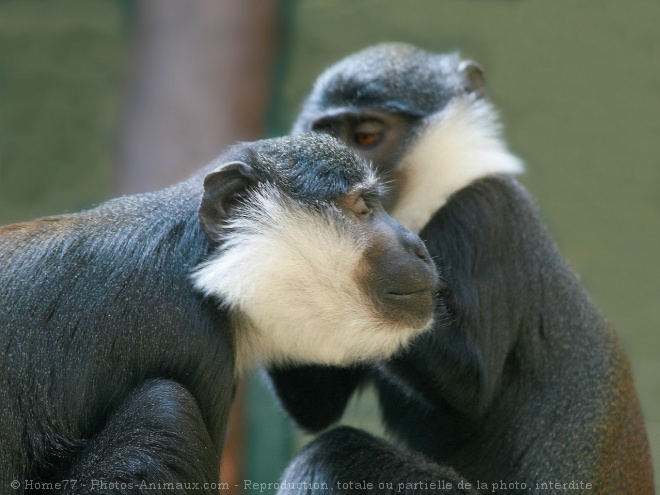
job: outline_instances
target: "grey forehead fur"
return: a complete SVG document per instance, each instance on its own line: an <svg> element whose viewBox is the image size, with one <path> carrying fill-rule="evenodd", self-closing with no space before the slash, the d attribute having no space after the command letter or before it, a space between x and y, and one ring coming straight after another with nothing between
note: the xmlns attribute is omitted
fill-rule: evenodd
<svg viewBox="0 0 660 495"><path fill-rule="evenodd" d="M292 137L284 137L256 142L246 150L254 159L247 159L252 163L258 164L260 171L268 176L268 180L275 182L290 195L306 202L334 200L360 184L370 187L378 187L371 169L366 163L339 140L327 135L315 133L308 133Z"/></svg>
<svg viewBox="0 0 660 495"><path fill-rule="evenodd" d="M432 113L443 107L454 96L463 90L463 80L458 68L462 60L458 54L435 54L408 44L398 43L384 43L362 50L343 59L328 69L319 77L311 94L305 104L302 113L294 127L294 132L301 132L305 130L301 125L322 110L338 107L370 107L422 116Z"/></svg>

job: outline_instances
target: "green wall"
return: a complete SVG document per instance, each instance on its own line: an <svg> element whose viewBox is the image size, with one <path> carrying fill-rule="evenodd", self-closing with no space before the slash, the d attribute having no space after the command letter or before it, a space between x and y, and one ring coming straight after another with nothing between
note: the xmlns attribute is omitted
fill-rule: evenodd
<svg viewBox="0 0 660 495"><path fill-rule="evenodd" d="M530 188L565 254L604 311L618 329L632 361L656 459L660 459L660 282L660 157L660 4L655 0L583 0L523 1L469 0L304 0L283 2L284 36L269 120L271 134L286 133L314 79L325 66L349 53L379 41L408 41L436 51L458 50L485 66L490 95L501 110L511 147L529 164L523 182ZM103 0L0 0L0 224L79 209L112 196L114 180L113 151L125 57L129 48L131 2ZM277 414L269 394L253 383L249 396L252 407L248 419L251 426L248 476L257 481L272 481L291 447L301 442L299 436L291 440L283 430L287 420ZM348 421L379 430L373 399L368 396L354 405Z"/></svg>
<svg viewBox="0 0 660 495"><path fill-rule="evenodd" d="M117 118L117 107L127 35L121 11L116 2L101 0L84 1L68 0L47 1L39 0L0 1L0 224L51 214L75 211L112 196L113 184L112 141Z"/></svg>

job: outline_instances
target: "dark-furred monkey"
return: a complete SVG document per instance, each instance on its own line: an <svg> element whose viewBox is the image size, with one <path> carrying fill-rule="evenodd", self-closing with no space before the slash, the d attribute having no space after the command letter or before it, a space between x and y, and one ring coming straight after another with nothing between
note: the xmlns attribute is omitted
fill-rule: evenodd
<svg viewBox="0 0 660 495"><path fill-rule="evenodd" d="M383 187L367 164L333 137L312 134L238 145L190 180L157 192L113 199L92 210L0 227L0 493L46 492L67 493L217 493L220 455L236 377L256 360L268 363L318 363L342 365L389 356L430 325L438 275L421 240L395 222L379 205Z"/></svg>
<svg viewBox="0 0 660 495"><path fill-rule="evenodd" d="M397 488L397 482L411 482L405 493L429 493L429 485L414 487L414 481L452 481L455 491L445 490L438 493L463 493L467 483L478 492L528 493L550 488L554 493L653 494L652 468L647 437L627 359L614 332L560 254L527 191L514 179L522 165L502 140L496 110L485 97L483 72L477 64L454 55L435 54L404 44L382 44L357 53L337 63L320 76L295 125L293 133L315 131L337 136L390 180L391 194L384 201L394 218L421 236L435 261L441 281L433 331L417 338L409 349L392 359L370 366L342 368L314 367L272 369L270 375L282 404L303 429L317 431L337 421L354 390L371 379L375 382L386 428L405 448L398 448L358 430L342 428L325 433L299 454L282 479L288 481L313 479L334 486L335 481L365 480Z"/></svg>

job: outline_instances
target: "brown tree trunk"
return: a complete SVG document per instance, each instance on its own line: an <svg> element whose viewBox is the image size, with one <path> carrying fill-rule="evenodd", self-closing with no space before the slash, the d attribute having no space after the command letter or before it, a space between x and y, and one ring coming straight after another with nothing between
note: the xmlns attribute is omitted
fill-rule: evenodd
<svg viewBox="0 0 660 495"><path fill-rule="evenodd" d="M201 166L207 163L236 141L257 139L263 136L265 112L278 33L278 3L274 0L142 0L139 5L135 34L135 53L128 83L123 125L119 142L118 192L131 193L156 189L179 181Z"/></svg>
<svg viewBox="0 0 660 495"><path fill-rule="evenodd" d="M127 194L158 189L180 181L198 168L208 163L234 142L254 140L263 137L265 116L278 37L278 1L272 0L141 0L135 26L135 50L126 90L126 97L118 148L118 192ZM244 425L243 420L244 394L240 385L231 415L223 458L222 481L230 485L229 494L240 493L243 482Z"/></svg>

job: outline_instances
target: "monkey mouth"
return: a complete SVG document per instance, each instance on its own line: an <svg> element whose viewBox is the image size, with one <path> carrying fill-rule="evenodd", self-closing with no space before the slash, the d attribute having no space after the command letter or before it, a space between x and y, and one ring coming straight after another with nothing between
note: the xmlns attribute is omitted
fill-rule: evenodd
<svg viewBox="0 0 660 495"><path fill-rule="evenodd" d="M435 288L434 286L427 286L420 288L414 287L402 287L381 292L380 300L379 301L381 310L393 320L403 324L407 327L412 328L419 328L426 327L433 312Z"/></svg>
<svg viewBox="0 0 660 495"><path fill-rule="evenodd" d="M427 287L411 291L387 291L384 295L389 298L396 299L403 299L427 294L428 293L432 293L435 289L432 287Z"/></svg>

